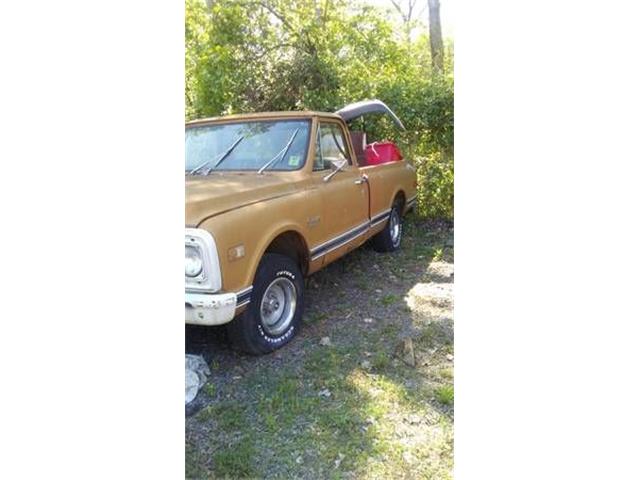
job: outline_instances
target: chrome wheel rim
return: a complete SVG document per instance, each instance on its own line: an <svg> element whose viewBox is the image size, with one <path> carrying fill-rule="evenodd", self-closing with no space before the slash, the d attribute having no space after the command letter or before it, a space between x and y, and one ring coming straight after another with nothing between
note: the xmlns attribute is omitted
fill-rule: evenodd
<svg viewBox="0 0 640 480"><path fill-rule="evenodd" d="M286 278L281 277L276 279L268 286L263 295L260 306L261 324L268 335L275 336L279 335L288 329L293 319L295 313L297 300L296 288L292 281Z"/></svg>
<svg viewBox="0 0 640 480"><path fill-rule="evenodd" d="M396 210L393 210L391 214L389 227L390 229L390 234L393 245L396 247L399 245L401 236L401 228L400 219L398 214Z"/></svg>

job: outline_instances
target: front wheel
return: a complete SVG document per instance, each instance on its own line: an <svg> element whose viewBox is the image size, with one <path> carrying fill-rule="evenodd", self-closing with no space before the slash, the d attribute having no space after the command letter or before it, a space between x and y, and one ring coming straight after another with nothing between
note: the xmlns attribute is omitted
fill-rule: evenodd
<svg viewBox="0 0 640 480"><path fill-rule="evenodd" d="M400 202L396 202L392 207L389 218L384 229L373 237L372 242L374 249L379 252L393 252L399 249L401 243L403 226L402 223L402 218L400 213L401 209Z"/></svg>
<svg viewBox="0 0 640 480"><path fill-rule="evenodd" d="M227 327L232 342L243 351L253 354L263 354L271 352L287 344L297 333L300 328L304 303L304 286L302 274L297 264L290 258L283 255L266 253L261 261L255 277L251 298L251 302L242 314L233 320Z"/></svg>

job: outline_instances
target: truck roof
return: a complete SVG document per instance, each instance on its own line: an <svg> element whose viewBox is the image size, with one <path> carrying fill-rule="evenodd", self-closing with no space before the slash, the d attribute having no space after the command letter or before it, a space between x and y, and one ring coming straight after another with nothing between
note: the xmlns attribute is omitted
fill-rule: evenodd
<svg viewBox="0 0 640 480"><path fill-rule="evenodd" d="M240 120L290 118L308 118L320 116L338 119L342 119L342 117L334 113L311 111L282 111L280 112L269 112L247 113L237 114L222 116L199 119L186 122L185 126L192 126L213 123L220 121L236 120Z"/></svg>

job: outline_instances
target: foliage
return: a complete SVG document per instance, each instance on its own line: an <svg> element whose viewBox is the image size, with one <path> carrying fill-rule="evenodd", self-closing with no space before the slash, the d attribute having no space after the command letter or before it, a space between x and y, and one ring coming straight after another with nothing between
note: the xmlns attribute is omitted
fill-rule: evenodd
<svg viewBox="0 0 640 480"><path fill-rule="evenodd" d="M426 31L418 31L413 40L409 39L383 9L344 0L217 0L208 5L202 0L186 0L186 86L185 95L187 119L243 112L290 110L334 111L348 103L368 98L379 98L389 105L404 122L408 131L400 133L383 117L367 121L366 127L371 139L392 138L397 141L408 159L413 159L421 171L419 212L424 215L451 219L453 214L453 162L440 160L453 157L453 84L452 69L453 45L446 41L445 70L441 76L431 71L429 40Z"/></svg>

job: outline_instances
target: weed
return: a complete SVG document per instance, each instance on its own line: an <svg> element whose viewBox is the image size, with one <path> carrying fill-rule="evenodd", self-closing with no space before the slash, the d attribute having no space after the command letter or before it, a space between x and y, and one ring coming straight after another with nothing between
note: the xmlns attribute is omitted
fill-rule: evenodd
<svg viewBox="0 0 640 480"><path fill-rule="evenodd" d="M380 303L381 303L386 306L388 306L398 301L398 297L395 295L391 294L387 294L380 299Z"/></svg>
<svg viewBox="0 0 640 480"><path fill-rule="evenodd" d="M454 389L452 385L446 385L438 387L435 391L437 400L441 403L445 405L449 405L453 404L454 398Z"/></svg>

